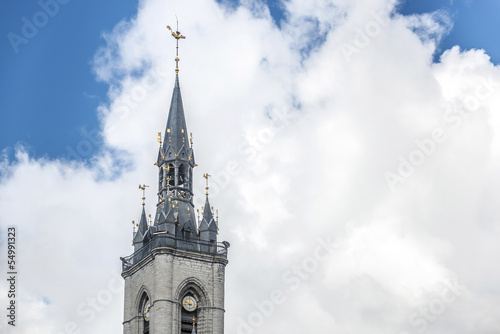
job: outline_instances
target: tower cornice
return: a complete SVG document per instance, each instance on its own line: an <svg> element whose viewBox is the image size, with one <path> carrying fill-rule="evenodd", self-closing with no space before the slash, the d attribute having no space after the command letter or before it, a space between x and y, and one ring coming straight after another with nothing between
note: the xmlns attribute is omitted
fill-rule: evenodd
<svg viewBox="0 0 500 334"><path fill-rule="evenodd" d="M154 261L155 257L160 255L170 255L178 257L200 261L208 263L218 263L226 266L229 262L227 258L223 256L205 254L197 252L176 249L171 247L159 247L154 249L145 257L138 262L133 265L128 269L122 271L121 276L124 278L131 276L138 271L145 267L149 263Z"/></svg>

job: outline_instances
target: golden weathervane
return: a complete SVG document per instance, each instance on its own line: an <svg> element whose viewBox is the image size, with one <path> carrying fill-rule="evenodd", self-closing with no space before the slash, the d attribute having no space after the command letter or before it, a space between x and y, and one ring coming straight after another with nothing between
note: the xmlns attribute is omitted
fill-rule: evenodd
<svg viewBox="0 0 500 334"><path fill-rule="evenodd" d="M143 192L143 196L142 198L143 202L142 204L144 207L145 203L145 193L146 187L150 187L149 186L144 184L145 185L140 186L142 185L139 185L139 190L140 188Z"/></svg>
<svg viewBox="0 0 500 334"><path fill-rule="evenodd" d="M206 191L206 195L210 194L208 192L209 188L208 183L208 178L212 176L207 173L206 173L204 174L203 175L203 176L206 180L206 188L205 186Z"/></svg>
<svg viewBox="0 0 500 334"><path fill-rule="evenodd" d="M178 20L177 22L177 31L176 29L175 33L171 27L167 25L167 29L170 30L170 31L172 35L176 40L176 56L175 60L176 64L176 68L175 71L177 75L179 71L178 64L179 60L180 60L178 56L179 43L179 39L185 39L185 35L184 37L178 30Z"/></svg>

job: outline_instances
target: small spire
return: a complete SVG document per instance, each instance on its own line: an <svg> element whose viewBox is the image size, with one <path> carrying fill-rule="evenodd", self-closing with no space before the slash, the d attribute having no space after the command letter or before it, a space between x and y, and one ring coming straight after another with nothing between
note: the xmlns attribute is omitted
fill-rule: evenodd
<svg viewBox="0 0 500 334"><path fill-rule="evenodd" d="M145 207L143 206L141 215L140 222L139 224L135 224L134 229L137 227L137 233L134 234L133 241L133 245L135 246L135 250L141 248L144 241L144 238L149 227L145 211Z"/></svg>
<svg viewBox="0 0 500 334"><path fill-rule="evenodd" d="M210 204L209 200L209 196L207 194L205 202L205 205L201 207L202 215L199 227L201 235L200 236L201 240L207 241L212 240L216 240L216 237L218 229L218 224L213 215L213 208Z"/></svg>
<svg viewBox="0 0 500 334"><path fill-rule="evenodd" d="M143 192L143 195L142 200L143 200L142 204L144 207L145 203L145 191L146 187L150 187L149 186L144 184L145 185L140 186L142 185L139 185L139 190L140 188Z"/></svg>
<svg viewBox="0 0 500 334"><path fill-rule="evenodd" d="M138 227L138 232L139 232L144 236L148 228L148 220L147 220L145 211L144 207L143 207L141 215L140 223L135 225Z"/></svg>
<svg viewBox="0 0 500 334"><path fill-rule="evenodd" d="M194 316L193 315L192 324L192 328L193 326L192 333L190 334L196 334L195 324L195 320L196 320Z"/></svg>
<svg viewBox="0 0 500 334"><path fill-rule="evenodd" d="M176 64L176 68L175 71L177 75L179 72L178 63L180 59L179 59L178 55L179 43L179 39L185 39L185 36L181 35L181 34L178 30L178 19L177 22L177 30L174 32L170 26L167 26L167 29L171 31L172 36L176 39L176 56L175 60Z"/></svg>

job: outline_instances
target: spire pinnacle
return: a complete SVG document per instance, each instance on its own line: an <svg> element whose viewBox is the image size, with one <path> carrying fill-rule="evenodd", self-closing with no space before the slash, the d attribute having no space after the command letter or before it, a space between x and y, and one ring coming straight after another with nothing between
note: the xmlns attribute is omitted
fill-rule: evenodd
<svg viewBox="0 0 500 334"><path fill-rule="evenodd" d="M178 30L178 19L177 21L177 30L174 32L171 27L167 25L167 29L170 30L170 31L172 35L176 40L176 56L175 60L176 64L176 68L175 71L177 75L179 71L178 64L179 60L180 60L178 56L179 43L179 39L185 39L185 36L181 35L181 34Z"/></svg>
<svg viewBox="0 0 500 334"><path fill-rule="evenodd" d="M146 187L150 187L149 186L144 184L145 185L140 186L142 185L139 185L139 190L140 188L143 192L143 195L142 200L143 200L142 204L144 207L145 203L145 191Z"/></svg>

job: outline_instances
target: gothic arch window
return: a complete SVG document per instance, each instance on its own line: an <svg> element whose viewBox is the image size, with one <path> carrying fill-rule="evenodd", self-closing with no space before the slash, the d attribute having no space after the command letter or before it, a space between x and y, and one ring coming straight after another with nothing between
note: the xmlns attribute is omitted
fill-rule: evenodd
<svg viewBox="0 0 500 334"><path fill-rule="evenodd" d="M193 176L192 168L187 169L189 170L188 176L188 180L192 180L192 174ZM192 182L188 182L188 187L191 192L192 190Z"/></svg>
<svg viewBox="0 0 500 334"><path fill-rule="evenodd" d="M166 180L168 180L168 182L167 186L174 186L175 184L175 169L173 165L173 164L170 163L167 168L167 173Z"/></svg>
<svg viewBox="0 0 500 334"><path fill-rule="evenodd" d="M181 334L184 333L188 334L192 333L193 327L195 327L198 322L198 315L199 299L196 294L192 291L187 291L189 292L185 293L181 299L181 318L180 322Z"/></svg>
<svg viewBox="0 0 500 334"><path fill-rule="evenodd" d="M142 328L141 332L139 333L144 334L148 334L150 333L149 329L149 325L151 314L150 310L151 306L151 303L149 297L145 291L142 295L141 300L139 304L139 318L142 325L142 326L139 327Z"/></svg>
<svg viewBox="0 0 500 334"><path fill-rule="evenodd" d="M164 180L163 173L164 175L163 170L163 168L160 168L159 173L159 180L158 185L159 185L158 189L161 191L163 188L163 178Z"/></svg>
<svg viewBox="0 0 500 334"><path fill-rule="evenodd" d="M188 226L184 228L181 229L183 238L187 240L191 239L191 235L192 231L190 227Z"/></svg>
<svg viewBox="0 0 500 334"><path fill-rule="evenodd" d="M179 167L178 175L179 177L179 186L183 187L187 187L186 182L187 184L187 178L188 174L187 172L187 168L185 164L181 164Z"/></svg>
<svg viewBox="0 0 500 334"><path fill-rule="evenodd" d="M201 281L197 278L193 277L189 277L179 284L175 294L176 298L179 302L180 307L179 314L180 318L179 328L181 333L191 333L193 326L193 317L194 315L196 332L199 333L198 328L199 324L203 324L207 320L205 314L207 305L211 305L210 297L209 293ZM196 301L196 306L194 311L190 311L184 307L183 302L185 298L190 296ZM189 306L193 307L191 304L185 303ZM188 303L191 300L187 299Z"/></svg>

